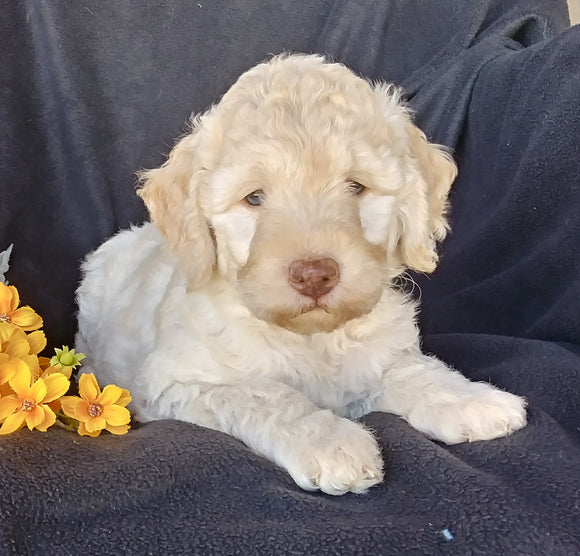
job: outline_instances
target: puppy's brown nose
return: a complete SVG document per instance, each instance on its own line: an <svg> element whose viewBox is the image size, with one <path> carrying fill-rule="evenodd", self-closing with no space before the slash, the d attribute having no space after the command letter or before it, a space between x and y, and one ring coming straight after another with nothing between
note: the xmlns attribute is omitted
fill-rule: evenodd
<svg viewBox="0 0 580 556"><path fill-rule="evenodd" d="M316 299L328 293L335 287L338 282L340 274L338 264L331 258L325 258L314 260L297 260L292 263L289 269L289 284L296 290L303 295Z"/></svg>

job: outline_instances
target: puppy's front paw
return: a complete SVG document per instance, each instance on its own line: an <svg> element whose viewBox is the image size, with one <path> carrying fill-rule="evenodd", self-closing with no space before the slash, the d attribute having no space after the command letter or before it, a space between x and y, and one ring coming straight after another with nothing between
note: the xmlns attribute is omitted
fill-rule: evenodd
<svg viewBox="0 0 580 556"><path fill-rule="evenodd" d="M383 475L382 468L383 464L379 447L372 433L358 424L332 415L332 423L324 428L320 435L308 437L287 466L288 470L298 485L307 490L319 490L332 495L341 495L347 492L364 493L370 487L382 481Z"/></svg>
<svg viewBox="0 0 580 556"><path fill-rule="evenodd" d="M474 391L469 396L464 396L434 404L426 411L420 408L409 416L409 422L414 426L431 437L449 444L454 444L469 441L489 440L506 436L524 427L527 421L525 408L526 404L524 399L486 384L474 383Z"/></svg>

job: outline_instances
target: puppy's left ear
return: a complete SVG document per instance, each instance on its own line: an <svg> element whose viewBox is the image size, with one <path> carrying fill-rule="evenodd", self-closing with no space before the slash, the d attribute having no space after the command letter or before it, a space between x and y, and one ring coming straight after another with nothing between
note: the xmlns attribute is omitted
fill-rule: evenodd
<svg viewBox="0 0 580 556"><path fill-rule="evenodd" d="M407 267L422 272L432 272L436 267L438 260L435 243L444 239L448 230L448 224L445 215L449 190L457 174L457 167L445 147L429 143L423 133L409 119L405 125L408 143L407 158L409 170L404 195L398 210L399 234L397 248L400 261Z"/></svg>
<svg viewBox="0 0 580 556"><path fill-rule="evenodd" d="M202 131L206 120L210 116L206 114L194 120L190 133L181 139L172 150L168 159L161 167L140 173L142 186L138 193L145 203L154 223L162 233L170 250L177 256L187 281L188 291L200 288L209 281L214 269L216 256L214 242L201 205L202 190L207 187L207 170L204 166L200 153L207 142Z"/></svg>

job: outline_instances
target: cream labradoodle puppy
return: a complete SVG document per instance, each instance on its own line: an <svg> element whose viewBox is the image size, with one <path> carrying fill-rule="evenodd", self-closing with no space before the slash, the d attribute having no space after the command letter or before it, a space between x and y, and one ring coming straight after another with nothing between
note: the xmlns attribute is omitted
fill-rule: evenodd
<svg viewBox="0 0 580 556"><path fill-rule="evenodd" d="M95 372L99 381L129 388L133 396L132 410L138 420L177 419L227 432L287 470L301 488L335 494L362 492L383 479L380 449L371 431L353 420L373 410L394 413L431 438L450 444L502 437L526 425L525 400L485 383L473 383L435 358L420 353L415 304L392 283L406 268L429 273L437 266L436 243L446 235L445 205L457 168L443 148L428 143L399 102L396 89L383 84L371 85L340 64L326 63L321 57L296 55L275 58L244 73L216 106L197 118L161 167L144 173L141 194L153 222L116 235L87 258L78 297L80 311L77 348L88 354L86 372Z"/></svg>

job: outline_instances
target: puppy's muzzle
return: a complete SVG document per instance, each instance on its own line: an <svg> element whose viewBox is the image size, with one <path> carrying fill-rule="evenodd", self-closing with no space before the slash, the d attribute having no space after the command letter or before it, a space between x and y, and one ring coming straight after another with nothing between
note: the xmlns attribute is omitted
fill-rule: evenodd
<svg viewBox="0 0 580 556"><path fill-rule="evenodd" d="M338 282L340 277L339 267L335 260L331 258L325 258L313 260L296 260L290 265L289 272L289 282L292 287L301 294L316 300L332 291Z"/></svg>

